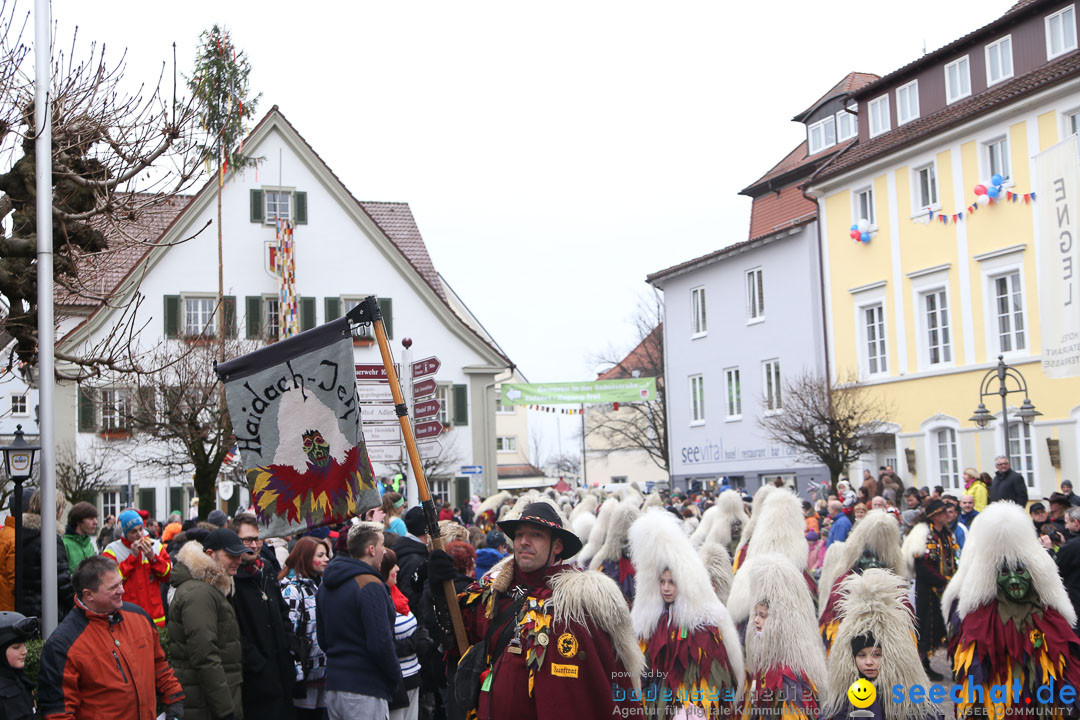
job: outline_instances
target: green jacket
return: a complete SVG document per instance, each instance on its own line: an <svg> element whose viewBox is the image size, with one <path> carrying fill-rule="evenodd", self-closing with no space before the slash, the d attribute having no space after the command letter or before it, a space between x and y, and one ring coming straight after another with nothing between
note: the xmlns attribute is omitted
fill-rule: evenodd
<svg viewBox="0 0 1080 720"><path fill-rule="evenodd" d="M200 543L190 540L181 549L173 566L170 583L176 590L168 609L168 628L170 659L175 675L183 687L185 695L185 720L218 720L230 715L239 720L243 717L241 693L242 672L241 641L238 623L229 598L233 591L233 579L210 557L205 554Z"/></svg>
<svg viewBox="0 0 1080 720"><path fill-rule="evenodd" d="M97 554L93 540L90 536L75 534L64 534L63 541L66 551L69 569L72 574L80 563L87 558Z"/></svg>

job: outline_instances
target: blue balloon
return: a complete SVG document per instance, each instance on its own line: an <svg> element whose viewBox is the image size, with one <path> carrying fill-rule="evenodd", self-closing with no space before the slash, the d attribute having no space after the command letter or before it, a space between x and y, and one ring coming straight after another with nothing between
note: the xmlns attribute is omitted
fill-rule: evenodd
<svg viewBox="0 0 1080 720"><path fill-rule="evenodd" d="M868 232L863 232L860 237L861 241L864 243L868 243L870 240L870 233Z"/></svg>
<svg viewBox="0 0 1080 720"><path fill-rule="evenodd" d="M997 198L1001 191L1000 185L994 185L987 189L987 195L991 198Z"/></svg>
<svg viewBox="0 0 1080 720"><path fill-rule="evenodd" d="M856 231L858 230L858 226L857 224L853 224L850 228L851 231Z"/></svg>
<svg viewBox="0 0 1080 720"><path fill-rule="evenodd" d="M994 174L991 179L992 185L999 186L1003 184L1004 179L1002 175L998 174Z"/></svg>

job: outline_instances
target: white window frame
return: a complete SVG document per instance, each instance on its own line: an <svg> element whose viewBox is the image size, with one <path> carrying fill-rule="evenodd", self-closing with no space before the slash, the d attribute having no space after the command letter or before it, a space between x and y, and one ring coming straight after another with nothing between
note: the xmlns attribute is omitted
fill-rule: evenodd
<svg viewBox="0 0 1080 720"><path fill-rule="evenodd" d="M920 117L920 107L918 89L918 79L896 88L897 112L897 127L915 120ZM907 102L902 101L902 91ZM912 98L914 101L914 107L912 108ZM908 112L912 112L909 116Z"/></svg>
<svg viewBox="0 0 1080 720"><path fill-rule="evenodd" d="M940 209L940 191L936 163L936 159L926 163L912 168L912 206L913 216L922 216L928 209L935 210ZM933 198L927 198L931 201L925 205L922 201L921 182L920 174L928 169L933 172Z"/></svg>
<svg viewBox="0 0 1080 720"><path fill-rule="evenodd" d="M182 336L194 337L199 336L211 338L216 336L217 326L215 309L217 301L216 295L192 293L181 295L181 332ZM204 303L209 300L210 310L210 322L193 326L189 325L187 304L189 300ZM203 314L200 309L199 314Z"/></svg>
<svg viewBox="0 0 1080 720"><path fill-rule="evenodd" d="M1064 138L1074 134L1080 133L1080 108L1073 108L1061 113L1062 121L1062 137Z"/></svg>
<svg viewBox="0 0 1080 720"><path fill-rule="evenodd" d="M106 518L110 516L117 517L121 511L121 494L119 489L105 489L101 491L102 518Z"/></svg>
<svg viewBox="0 0 1080 720"><path fill-rule="evenodd" d="M1077 36L1075 14L1075 4L1072 4L1044 18L1047 60L1051 60L1077 48ZM1061 18L1062 38L1062 47L1055 53L1052 49L1053 40L1051 26L1052 20ZM1072 32L1071 45L1066 45L1066 34L1064 30L1067 22Z"/></svg>
<svg viewBox="0 0 1080 720"><path fill-rule="evenodd" d="M808 144L808 154L813 155L836 145L837 139L837 131L836 120L833 115L829 115L821 120L808 126L807 134ZM815 131L820 131L820 140L815 145L814 138ZM832 134L831 141L828 136L828 130L831 126Z"/></svg>
<svg viewBox="0 0 1080 720"><path fill-rule="evenodd" d="M783 412L782 376L779 357L762 361L762 407L765 415L774 415Z"/></svg>
<svg viewBox="0 0 1080 720"><path fill-rule="evenodd" d="M858 115L851 113L844 109L842 109L836 113L836 133L837 143L844 142L857 136L858 132ZM847 133L841 132L845 126L849 129Z"/></svg>
<svg viewBox="0 0 1080 720"><path fill-rule="evenodd" d="M939 282L923 284L913 289L917 323L917 345L920 370L934 370L954 367L957 347L953 307L947 281L947 274L943 272L943 276ZM939 301L941 292L945 295L946 321L944 327L947 332L941 334L939 325L939 341L942 356L947 348L948 359L941 359L935 363L931 363L930 332L927 304L927 296L934 294ZM940 324L940 306L936 311L939 316L936 321ZM945 333L948 339L947 344L944 340Z"/></svg>
<svg viewBox="0 0 1080 720"><path fill-rule="evenodd" d="M1009 441L1008 447L999 453L1008 456L1012 468L1023 475L1026 485L1030 491L1037 487L1036 477L1038 469L1038 462L1035 426L1026 424L1012 416L1009 421L1008 435ZM1014 441L1017 448L1017 455L1013 453ZM1014 440L1014 428L1018 437ZM995 435L1000 434L1000 430Z"/></svg>
<svg viewBox="0 0 1080 720"><path fill-rule="evenodd" d="M513 415L516 411L516 406L512 405L503 405L501 402L501 390L496 390L496 413L502 415Z"/></svg>
<svg viewBox="0 0 1080 720"><path fill-rule="evenodd" d="M852 207L853 219L852 224L857 224L864 218L869 222L871 231L877 230L876 217L876 211L874 205L874 191L872 185L869 185L852 190ZM867 203L868 213L863 216L861 197L863 195L868 195Z"/></svg>
<svg viewBox="0 0 1080 720"><path fill-rule="evenodd" d="M280 338L281 331L280 324L280 298L276 295L263 295L261 299L261 323L260 327L263 338L271 342L276 341ZM278 307L272 314L271 311L272 306ZM269 332L273 326L274 332Z"/></svg>
<svg viewBox="0 0 1080 720"><path fill-rule="evenodd" d="M867 109L869 137L872 138L885 133L891 130L891 123L889 101L889 95L887 94L871 100L867 104ZM874 126L875 110L877 111L878 116L881 121L876 131Z"/></svg>
<svg viewBox="0 0 1080 720"><path fill-rule="evenodd" d="M278 217L277 210L280 206L280 201L283 196L286 202L286 212L282 219L287 220L293 220L293 215L294 202L293 198L294 190L285 188L273 187L269 188L263 187L264 201L264 224L271 225L275 225ZM271 195L274 195L274 213L271 212Z"/></svg>
<svg viewBox="0 0 1080 720"><path fill-rule="evenodd" d="M981 144L981 153L985 179L988 181L995 173L993 165L994 146L1000 146L1000 154L1005 172L1001 173L1005 181L1003 185L1012 187L1013 183L1011 171L1011 151L1008 134L997 136Z"/></svg>
<svg viewBox="0 0 1080 720"><path fill-rule="evenodd" d="M691 301L691 331L692 329L691 339L695 339L707 336L706 296L705 286L701 285L690 289Z"/></svg>
<svg viewBox="0 0 1080 720"><path fill-rule="evenodd" d="M1021 270L1012 270L990 276L990 294L988 298L992 303L991 313L994 320L992 336L996 342L998 353L1005 355L1026 354L1030 340L1030 331L1026 319L1026 305ZM1008 337L1010 348L1002 348L1003 342L1001 327L1002 314L999 307L998 283L1005 281L1007 290L1006 301L1010 305L1003 317L1009 323ZM1011 305L1014 294L1020 296L1020 306L1018 311ZM1018 324L1022 326L1018 331L1016 326Z"/></svg>
<svg viewBox="0 0 1080 720"><path fill-rule="evenodd" d="M1023 254L1026 246L1018 244L1012 248L1006 248L1004 252L993 253L989 258L977 257L982 277L985 345L986 357L991 358L1001 354L1013 359L1029 355L1032 342L1030 320L1028 312L1029 302L1026 285L1026 278ZM1024 327L1025 348L1021 350L1001 351L996 301L996 279L1018 273L1022 303L1022 320Z"/></svg>
<svg viewBox="0 0 1080 720"><path fill-rule="evenodd" d="M940 484L945 490L959 490L962 476L961 445L958 429L951 425L939 425L927 430L927 440L931 451L929 455L932 459L931 475L935 478L935 484ZM943 458L942 451L943 440L950 446L945 449L952 451L949 456ZM943 462L949 463L951 467L943 468ZM944 439L941 433L946 433Z"/></svg>
<svg viewBox="0 0 1080 720"><path fill-rule="evenodd" d="M986 82L988 87L1013 77L1014 75L1014 67L1011 40L1011 35L1006 35L993 42L986 45L984 49L985 57ZM991 51L997 48L999 61L1002 66L1002 74L996 78L992 78L991 73L992 64L991 57ZM1008 72L1004 73L1004 66L1006 55L1008 64ZM1006 44L1008 47L1007 54L1001 50Z"/></svg>
<svg viewBox="0 0 1080 720"><path fill-rule="evenodd" d="M10 406L12 416L18 417L29 416L29 392L25 393L13 393L10 397ZM17 410L17 401L21 401L22 408Z"/></svg>
<svg viewBox="0 0 1080 720"><path fill-rule="evenodd" d="M964 55L950 63L946 64L944 69L946 92L946 100L947 104L951 104L970 96L972 92L971 83L970 60L968 55ZM960 86L959 88L954 88L950 78L950 68L957 67L957 80ZM965 77L967 88L963 87Z"/></svg>
<svg viewBox="0 0 1080 720"><path fill-rule="evenodd" d="M744 296L746 303L747 324L761 323L766 319L763 282L763 266L758 266L745 272L744 281Z"/></svg>
<svg viewBox="0 0 1080 720"><path fill-rule="evenodd" d="M438 383L436 387L435 397L440 403L440 407L436 419L445 427L449 426L452 415L450 406L452 401L453 393L452 391L453 383Z"/></svg>
<svg viewBox="0 0 1080 720"><path fill-rule="evenodd" d="M867 298L856 304L856 326L859 345L859 366L862 377L881 377L888 376L889 371L888 350L888 334L887 311L884 294ZM877 369L872 368L870 349L871 343L869 323L867 314L876 309L880 311L879 326L876 331L881 335L873 340L881 354L875 358L879 360Z"/></svg>
<svg viewBox="0 0 1080 720"><path fill-rule="evenodd" d="M699 373L689 376L690 422L690 426L697 426L704 425L706 420L703 375Z"/></svg>
<svg viewBox="0 0 1080 720"><path fill-rule="evenodd" d="M736 367L724 368L724 385L725 397L726 421L730 422L742 420L742 397L741 376L740 367Z"/></svg>
<svg viewBox="0 0 1080 720"><path fill-rule="evenodd" d="M131 431L124 420L132 414L133 391L126 387L108 386L99 389L97 400L100 432L126 432Z"/></svg>
<svg viewBox="0 0 1080 720"><path fill-rule="evenodd" d="M496 450L500 453L516 453L517 449L516 436L497 436L496 441Z"/></svg>

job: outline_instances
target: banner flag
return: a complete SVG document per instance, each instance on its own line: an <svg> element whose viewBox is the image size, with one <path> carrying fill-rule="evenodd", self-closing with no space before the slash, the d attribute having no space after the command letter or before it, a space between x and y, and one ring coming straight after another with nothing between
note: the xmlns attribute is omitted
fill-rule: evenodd
<svg viewBox="0 0 1080 720"><path fill-rule="evenodd" d="M550 405L571 404L575 405L620 402L644 402L656 400L656 390L655 377L558 383L501 383L501 403L505 405L526 405L533 404Z"/></svg>
<svg viewBox="0 0 1080 720"><path fill-rule="evenodd" d="M349 320L341 318L216 366L216 372L225 385L227 406L257 516L261 525L260 537L280 537L310 528L344 521L361 510L377 505L380 500L371 470L358 409L352 338Z"/></svg>
<svg viewBox="0 0 1080 720"><path fill-rule="evenodd" d="M1078 216L1080 212L1080 148L1077 135L1073 136L1035 156L1036 190L1025 196L1025 202L1039 195L1043 198L1037 210L1038 234L1036 245L1039 277L1039 312L1042 339L1042 369L1049 378L1080 377L1080 247L1078 235Z"/></svg>

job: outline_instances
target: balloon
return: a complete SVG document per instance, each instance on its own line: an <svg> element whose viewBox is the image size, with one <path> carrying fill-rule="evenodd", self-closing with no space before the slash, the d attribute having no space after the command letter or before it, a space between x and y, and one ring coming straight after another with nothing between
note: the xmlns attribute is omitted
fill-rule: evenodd
<svg viewBox="0 0 1080 720"><path fill-rule="evenodd" d="M868 243L870 240L870 233L865 231L861 233L860 238L863 243Z"/></svg>
<svg viewBox="0 0 1080 720"><path fill-rule="evenodd" d="M870 224L866 218L861 218L858 223L857 228L861 233L865 233L869 230Z"/></svg>
<svg viewBox="0 0 1080 720"><path fill-rule="evenodd" d="M977 203L981 206L985 206L991 203L991 199L988 195L984 194L979 194L976 199Z"/></svg>
<svg viewBox="0 0 1080 720"><path fill-rule="evenodd" d="M858 224L854 224L850 227L850 231L857 231L860 229L859 228Z"/></svg>
<svg viewBox="0 0 1080 720"><path fill-rule="evenodd" d="M857 228L853 228L850 233L850 237L854 240L859 241L861 234Z"/></svg>
<svg viewBox="0 0 1080 720"><path fill-rule="evenodd" d="M995 185L990 187L987 191L987 195L991 198L997 198L1001 191L1000 186Z"/></svg>
<svg viewBox="0 0 1080 720"><path fill-rule="evenodd" d="M974 187L974 191L977 196L982 196L986 194L987 188L983 184L979 184Z"/></svg>
<svg viewBox="0 0 1080 720"><path fill-rule="evenodd" d="M1004 180L1003 176L999 174L994 174L991 179L991 183L996 186L1001 186Z"/></svg>

